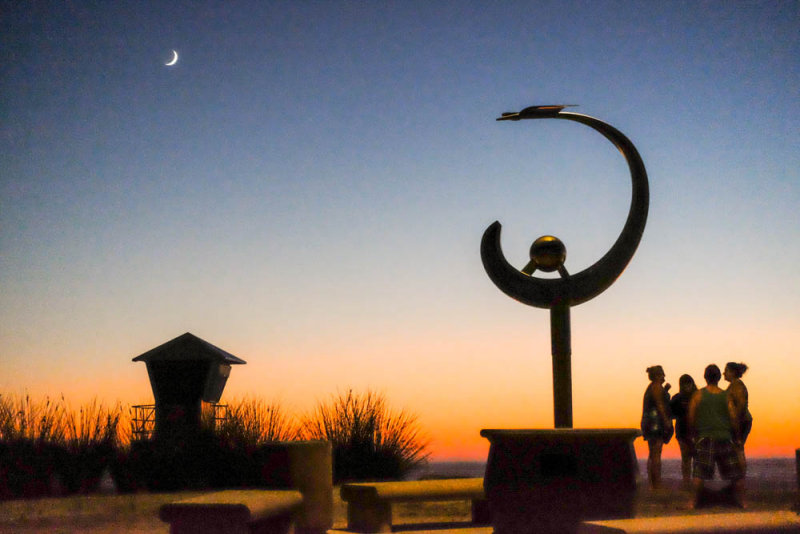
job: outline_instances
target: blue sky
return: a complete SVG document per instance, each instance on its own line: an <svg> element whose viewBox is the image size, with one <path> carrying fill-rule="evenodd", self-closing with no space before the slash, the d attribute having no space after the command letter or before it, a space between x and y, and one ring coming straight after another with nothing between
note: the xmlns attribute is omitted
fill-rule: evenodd
<svg viewBox="0 0 800 534"><path fill-rule="evenodd" d="M531 241L546 233L565 241L571 273L594 263L615 240L627 213L631 185L623 159L605 139L583 126L565 121L495 122L500 113L536 104L580 104L573 110L607 120L637 145L651 178L650 216L639 250L625 273L607 292L573 312L575 393L598 380L643 386L645 366L675 358L675 378L688 367L701 369L709 359L760 358L796 373L800 251L798 221L800 2L409 2L152 2L4 3L2 22L0 184L0 358L10 371L0 373L0 391L23 387L36 391L96 392L104 398L146 402L149 389L130 358L188 330L250 362L229 384L234 391L282 395L299 404L286 382L312 383L321 394L351 385L371 385L417 410L458 398L460 388L418 406L416 398L450 368L467 366L457 377L467 384L511 382L536 370L549 388L547 314L510 301L483 274L478 249L483 230L497 218L504 224L503 245L509 261L523 267ZM598 364L610 338L621 347L620 361ZM503 355L475 348L494 338ZM181 55L176 66L165 67L173 48ZM487 393L484 404L512 402ZM630 332L649 334L637 342L625 341ZM550 403L548 393L522 403Z"/></svg>

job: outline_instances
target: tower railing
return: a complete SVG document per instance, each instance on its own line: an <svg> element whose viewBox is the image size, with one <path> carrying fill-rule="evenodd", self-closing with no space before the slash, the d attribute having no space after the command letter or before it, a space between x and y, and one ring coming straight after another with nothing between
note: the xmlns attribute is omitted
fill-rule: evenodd
<svg viewBox="0 0 800 534"><path fill-rule="evenodd" d="M156 404L148 404L146 405L135 405L131 406L132 410L131 427L132 438L135 440L144 440L151 439L155 430L156 412ZM218 430L228 418L229 412L227 404L207 403L203 403L203 419L205 423L209 425L212 430Z"/></svg>
<svg viewBox="0 0 800 534"><path fill-rule="evenodd" d="M155 404L149 405L132 405L132 410L131 429L133 440L143 440L151 438L155 427Z"/></svg>

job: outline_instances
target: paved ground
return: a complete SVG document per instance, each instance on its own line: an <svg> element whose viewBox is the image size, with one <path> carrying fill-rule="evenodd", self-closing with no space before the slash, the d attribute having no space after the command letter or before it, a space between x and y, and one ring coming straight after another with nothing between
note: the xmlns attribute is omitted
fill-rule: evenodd
<svg viewBox="0 0 800 534"><path fill-rule="evenodd" d="M144 534L168 534L168 526L157 518L157 511L161 504L182 498L190 494L143 494L139 495L115 495L0 502L0 534L109 534L113 533ZM409 534L437 527L436 534L489 534L492 528L454 529L467 526L470 516L470 504L464 501L459 502L401 504L393 509L397 530ZM640 487L637 517L671 516L710 513L736 513L736 510L717 505L707 509L688 512L686 508L689 498L688 490L681 488L678 481L667 481L665 487L653 492L644 486ZM749 490L749 511L788 510L799 500L796 484L767 482L753 482ZM346 511L344 503L339 499L337 490L334 501L335 514L334 533L346 532Z"/></svg>

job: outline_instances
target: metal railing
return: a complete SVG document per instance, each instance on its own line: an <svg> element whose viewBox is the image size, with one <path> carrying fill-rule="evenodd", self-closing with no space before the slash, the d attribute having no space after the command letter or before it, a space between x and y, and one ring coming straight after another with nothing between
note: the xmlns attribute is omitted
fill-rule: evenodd
<svg viewBox="0 0 800 534"><path fill-rule="evenodd" d="M227 405L224 404L208 403L203 402L203 423L209 425L211 429L218 430L227 419L229 414Z"/></svg>
<svg viewBox="0 0 800 534"><path fill-rule="evenodd" d="M156 405L152 404L146 405L135 405L131 406L132 410L131 427L132 436L134 440L142 440L152 438L155 427L155 417ZM228 406L224 404L208 403L203 403L203 410L202 417L203 423L208 425L214 430L218 430L227 419L229 413Z"/></svg>
<svg viewBox="0 0 800 534"><path fill-rule="evenodd" d="M131 429L133 440L151 439L155 425L155 405L133 405L132 410Z"/></svg>

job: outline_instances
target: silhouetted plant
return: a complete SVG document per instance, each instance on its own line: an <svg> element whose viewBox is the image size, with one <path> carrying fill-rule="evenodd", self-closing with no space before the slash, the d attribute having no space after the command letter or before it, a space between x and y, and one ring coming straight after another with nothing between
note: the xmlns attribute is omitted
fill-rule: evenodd
<svg viewBox="0 0 800 534"><path fill-rule="evenodd" d="M96 489L103 472L110 462L118 444L118 430L122 409L119 404L113 407L107 407L95 399L82 406L77 410L66 409L65 447L58 469L63 485L68 493L87 493Z"/></svg>
<svg viewBox="0 0 800 534"><path fill-rule="evenodd" d="M108 407L94 399L87 404L81 406L77 411L67 408L65 419L65 441L71 447L85 447L99 443L117 443L119 423L122 412L122 406L118 404L112 407Z"/></svg>
<svg viewBox="0 0 800 534"><path fill-rule="evenodd" d="M133 433L133 407L130 405L124 405L119 404L119 420L117 426L117 443L119 447L127 447L137 438Z"/></svg>
<svg viewBox="0 0 800 534"><path fill-rule="evenodd" d="M277 403L267 403L261 399L246 398L228 403L226 417L216 422L212 408L204 406L200 429L184 429L188 432L169 432L153 439L133 439L117 453L112 465L112 476L119 491L133 491L144 488L159 491L211 487L254 487L261 484L261 448L266 443L294 439L297 435L297 426Z"/></svg>
<svg viewBox="0 0 800 534"><path fill-rule="evenodd" d="M254 487L262 484L260 463L262 459L261 449L266 444L278 441L286 441L297 439L298 429L294 419L286 414L282 407L276 402L268 403L262 399L246 397L228 403L226 417L213 427L219 448L217 452L223 467L214 466L211 485L215 487ZM213 428L206 422L207 428Z"/></svg>
<svg viewBox="0 0 800 534"><path fill-rule="evenodd" d="M10 395L0 395L0 498L5 499L17 497L40 497L50 494L51 484L59 455L65 444L65 416L63 400L56 402L47 397L42 401L31 399L28 393L20 396Z"/></svg>
<svg viewBox="0 0 800 534"><path fill-rule="evenodd" d="M63 396L54 401L47 397L39 402L26 394L19 396L3 394L0 398L0 495L5 498L49 495L55 487L53 483L56 478L60 480L62 488L69 493L91 491L96 488L103 472L110 460L118 440L117 430L121 410L119 406L108 408L94 400L75 411L69 407Z"/></svg>
<svg viewBox="0 0 800 534"><path fill-rule="evenodd" d="M146 467L141 457L142 455L140 449L147 447L148 439L133 433L133 408L130 404L120 410L120 420L117 427L117 447L110 461L110 474L118 493L131 493L146 488L145 482L146 478Z"/></svg>
<svg viewBox="0 0 800 534"><path fill-rule="evenodd" d="M32 400L28 394L19 396L4 394L0 394L0 441L12 441L21 439L56 444L63 444L66 427L66 415L63 395L60 402L56 402L47 397L42 401Z"/></svg>
<svg viewBox="0 0 800 534"><path fill-rule="evenodd" d="M285 413L281 406L276 402L268 403L261 399L246 397L240 400L234 400L228 404L227 416L215 431L223 440L247 446L254 447L264 443L276 441L287 441L297 439L299 430L293 419Z"/></svg>
<svg viewBox="0 0 800 534"><path fill-rule="evenodd" d="M306 439L329 440L333 446L334 478L336 483L347 480L378 480L399 479L413 469L425 463L428 457L426 450L428 443L421 433L416 416L405 411L394 411L389 408L383 395L370 391L360 395L349 390L344 394L333 396L329 402L320 402L311 414L303 418L301 425L301 436Z"/></svg>
<svg viewBox="0 0 800 534"><path fill-rule="evenodd" d="M361 395L349 391L321 404L299 424L277 404L249 398L230 403L226 420L184 432L168 433L157 439L138 439L130 433L130 415L118 404L110 408L94 400L76 410L70 409L63 397L54 402L47 398L39 403L28 396L0 395L0 499L48 495L53 487L54 475L60 475L63 488L68 492L89 492L95 489L107 464L119 491L152 490L174 490L190 488L260 486L271 483L264 473L282 466L273 448L274 442L298 439L319 439L333 442L335 480L372 479L397 479L426 460L426 441L421 438L416 417L404 411L395 412L389 409L383 396L371 392Z"/></svg>

